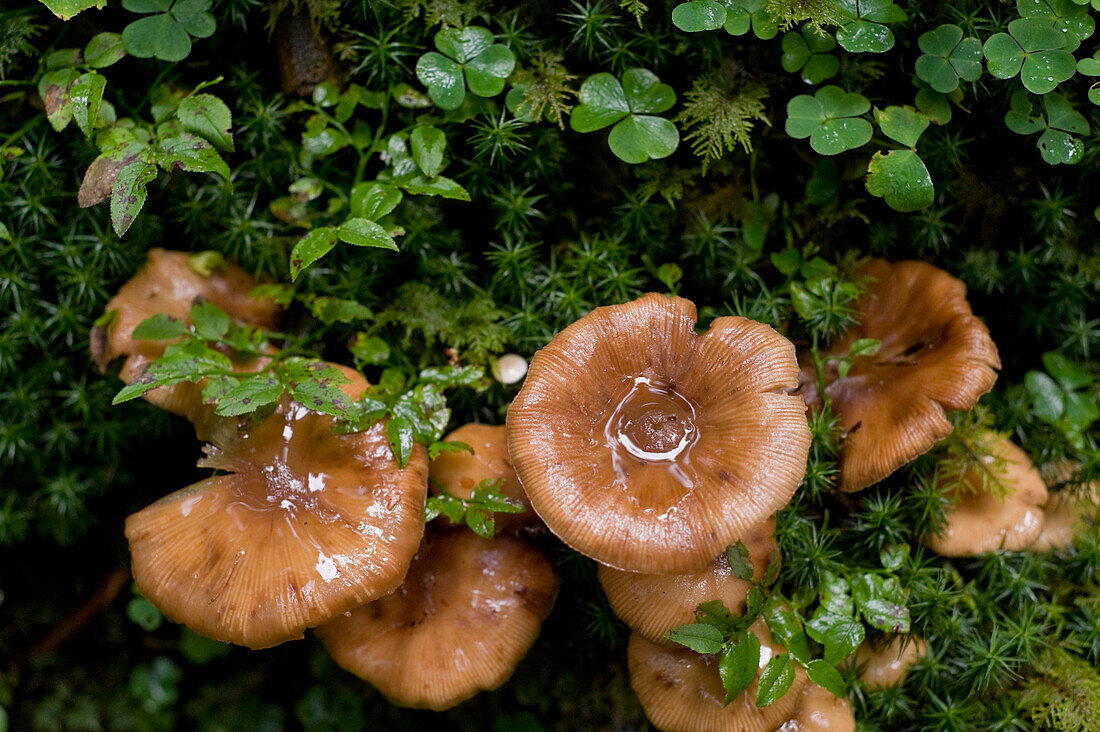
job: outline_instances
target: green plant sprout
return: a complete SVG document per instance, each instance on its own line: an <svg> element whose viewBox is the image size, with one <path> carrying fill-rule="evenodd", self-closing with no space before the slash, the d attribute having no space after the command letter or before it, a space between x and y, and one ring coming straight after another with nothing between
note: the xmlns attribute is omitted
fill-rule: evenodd
<svg viewBox="0 0 1100 732"><path fill-rule="evenodd" d="M425 510L425 521L431 521L442 515L455 525L465 525L483 538L492 538L497 530L493 513L522 513L525 509L522 503L502 494L503 479L485 479L472 489L470 498L464 499L443 490L428 498ZM459 443L439 443L448 446L448 451L469 450L469 446Z"/></svg>

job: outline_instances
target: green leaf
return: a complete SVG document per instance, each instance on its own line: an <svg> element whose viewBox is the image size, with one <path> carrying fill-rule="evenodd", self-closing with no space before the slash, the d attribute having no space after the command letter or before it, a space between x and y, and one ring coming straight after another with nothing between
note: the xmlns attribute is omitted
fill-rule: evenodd
<svg viewBox="0 0 1100 732"><path fill-rule="evenodd" d="M302 271L329 252L336 245L337 235L333 227L323 227L314 230L299 240L292 250L290 260L290 270L292 281L296 280Z"/></svg>
<svg viewBox="0 0 1100 732"><path fill-rule="evenodd" d="M337 322L348 323L367 319L372 317L372 312L369 308L354 300L349 300L326 296L311 296L305 301L311 313L323 323L328 324Z"/></svg>
<svg viewBox="0 0 1100 732"><path fill-rule="evenodd" d="M890 106L883 110L875 109L875 117L884 134L903 145L914 147L918 139L931 122L928 116L910 107Z"/></svg>
<svg viewBox="0 0 1100 732"><path fill-rule="evenodd" d="M122 5L126 10L136 13L155 13L168 12L171 8L173 0L123 0Z"/></svg>
<svg viewBox="0 0 1100 732"><path fill-rule="evenodd" d="M163 621L163 616L158 609L142 596L138 596L131 599L127 606L127 615L130 620L147 632L151 632L159 628Z"/></svg>
<svg viewBox="0 0 1100 732"><path fill-rule="evenodd" d="M171 340L185 335L189 330L183 321L163 313L158 313L141 322L133 331L131 337L135 340Z"/></svg>
<svg viewBox="0 0 1100 732"><path fill-rule="evenodd" d="M1047 127L1045 118L1042 113L1037 113L1029 100L1026 90L1019 90L1011 96L1010 110L1005 116L1006 126L1012 131L1018 134L1031 134Z"/></svg>
<svg viewBox="0 0 1100 732"><path fill-rule="evenodd" d="M990 37L984 45L983 52L987 60L987 66L991 74L997 78L1006 79L1014 77L1020 72L1026 55L1020 45L1013 37L1006 33L999 33Z"/></svg>
<svg viewBox="0 0 1100 732"><path fill-rule="evenodd" d="M1065 390L1074 390L1086 388L1093 384L1094 379L1087 369L1071 361L1063 355L1056 352L1050 352L1042 354L1041 361L1048 372Z"/></svg>
<svg viewBox="0 0 1100 732"><path fill-rule="evenodd" d="M70 95L70 89L80 74L74 69L67 67L48 72L41 77L38 86L39 94L43 100L48 120L55 131L61 131L66 127L73 117L73 107Z"/></svg>
<svg viewBox="0 0 1100 732"><path fill-rule="evenodd" d="M826 661L819 659L815 659L804 665L808 676L811 681L825 688L836 697L843 697L846 689L843 679L835 667Z"/></svg>
<svg viewBox="0 0 1100 732"><path fill-rule="evenodd" d="M420 176L416 176L404 183L403 187L409 194L419 195L439 196L443 198L455 200L470 201L470 195L457 181L438 175L430 179Z"/></svg>
<svg viewBox="0 0 1100 732"><path fill-rule="evenodd" d="M138 58L157 58L164 61L177 62L187 57L191 49L191 41L185 29L170 14L157 14L138 19L126 27L122 32L123 45L128 53Z"/></svg>
<svg viewBox="0 0 1100 732"><path fill-rule="evenodd" d="M475 26L470 26L463 28L444 28L437 33L434 39L435 46L442 53L459 63L465 63L482 53L493 45L493 34L486 28Z"/></svg>
<svg viewBox="0 0 1100 732"><path fill-rule="evenodd" d="M461 106L465 96L465 86L462 68L454 61L439 53L429 52L419 58L416 68L417 78L427 87L429 98L443 110L453 110Z"/></svg>
<svg viewBox="0 0 1100 732"><path fill-rule="evenodd" d="M99 73L93 71L81 75L75 79L69 89L69 96L72 106L72 116L78 127L86 136L90 137L98 116L107 80Z"/></svg>
<svg viewBox="0 0 1100 732"><path fill-rule="evenodd" d="M803 625L798 615L788 607L784 603L777 595L771 595L765 604L764 611L765 620L769 629L779 642L784 645L793 657L803 663L807 662L811 655L809 647L809 640L803 629Z"/></svg>
<svg viewBox="0 0 1100 732"><path fill-rule="evenodd" d="M388 184L376 182L358 183L352 190L350 197L350 211L352 216L377 221L392 212L404 197L400 190Z"/></svg>
<svg viewBox="0 0 1100 732"><path fill-rule="evenodd" d="M1060 130L1048 129L1042 134L1037 142L1043 160L1052 165L1057 164L1075 164L1081 160L1085 151L1084 144L1080 139Z"/></svg>
<svg viewBox="0 0 1100 732"><path fill-rule="evenodd" d="M855 341L849 349L848 355L852 357L865 356L872 356L877 354L881 346L881 341L873 338L860 338Z"/></svg>
<svg viewBox="0 0 1100 732"><path fill-rule="evenodd" d="M755 703L757 707L766 707L778 700L790 689L795 677L794 664L789 655L783 654L772 657L760 675L757 696Z"/></svg>
<svg viewBox="0 0 1100 732"><path fill-rule="evenodd" d="M1051 423L1056 422L1065 411L1065 402L1064 391L1049 375L1036 371L1030 371L1025 375L1024 382L1025 388L1032 400L1032 411L1038 418Z"/></svg>
<svg viewBox="0 0 1100 732"><path fill-rule="evenodd" d="M624 73L622 79L622 88L628 107L633 114L657 114L668 110L675 104L676 96L671 86L661 83L656 75L646 69L636 68L631 68Z"/></svg>
<svg viewBox="0 0 1100 732"><path fill-rule="evenodd" d="M417 165L424 174L430 178L442 171L443 156L446 145L446 139L444 133L436 127L422 125L416 127L410 135L410 143L412 156Z"/></svg>
<svg viewBox="0 0 1100 732"><path fill-rule="evenodd" d="M351 245L359 246L383 248L396 251L398 248L392 237L386 231L383 227L376 223L363 218L351 218L340 225L336 231L338 238Z"/></svg>
<svg viewBox="0 0 1100 732"><path fill-rule="evenodd" d="M604 128L626 117L631 112L621 82L609 73L599 73L587 78L580 88L578 98L580 103L573 111L570 118L570 126L575 132L585 133Z"/></svg>
<svg viewBox="0 0 1100 732"><path fill-rule="evenodd" d="M112 226L116 234L120 237L124 235L143 206L147 197L146 185L157 177L157 168L142 157L135 157L120 168L111 190L110 206Z"/></svg>
<svg viewBox="0 0 1100 732"><path fill-rule="evenodd" d="M679 5L672 11L672 20L675 26L684 31L689 32L712 31L722 27L726 20L726 8L721 4L712 0L693 0Z"/></svg>
<svg viewBox="0 0 1100 732"><path fill-rule="evenodd" d="M83 11L90 8L104 8L108 0L41 0L42 3L56 16L62 20L66 21Z"/></svg>
<svg viewBox="0 0 1100 732"><path fill-rule="evenodd" d="M229 329L231 322L227 313L215 304L208 301L193 303L190 309L190 316L196 335L205 340L212 341L219 340L225 336Z"/></svg>
<svg viewBox="0 0 1100 732"><path fill-rule="evenodd" d="M171 14L190 35L197 38L206 38L212 35L216 28L215 18L208 12L213 0L176 0L171 9Z"/></svg>
<svg viewBox="0 0 1100 732"><path fill-rule="evenodd" d="M787 107L787 118L785 126L788 135L797 139L810 138L811 147L820 154L834 155L862 146L870 140L873 130L870 123L856 116L863 114L870 109L870 102L861 95L847 92L835 86L827 86L815 92L814 96L800 95L790 100Z"/></svg>
<svg viewBox="0 0 1100 732"><path fill-rule="evenodd" d="M340 417L350 416L353 408L353 402L338 386L349 383L349 379L337 368L327 363L300 358L290 358L280 362L278 369L278 377L287 388L291 397L302 406L310 410Z"/></svg>
<svg viewBox="0 0 1100 732"><path fill-rule="evenodd" d="M754 571L750 558L750 554L748 549L743 542L739 541L737 543L728 547L727 552L727 559L734 576L740 579L750 581L753 579Z"/></svg>
<svg viewBox="0 0 1100 732"><path fill-rule="evenodd" d="M228 166L211 144L205 140L191 133L185 132L163 140L154 155L156 162L167 171L183 170L190 172L211 172L219 174L226 180L230 180L230 172Z"/></svg>
<svg viewBox="0 0 1100 732"><path fill-rule="evenodd" d="M916 211L932 204L934 199L934 189L932 181L925 164L913 150L896 150L886 153L876 152L870 163L866 184L867 191L875 196L884 197L886 202L890 207L902 212Z"/></svg>
<svg viewBox="0 0 1100 732"><path fill-rule="evenodd" d="M943 94L930 89L922 89L917 92L915 100L916 107L927 115L934 122L939 125L943 125L949 123L952 117L952 110L947 97Z"/></svg>
<svg viewBox="0 0 1100 732"><path fill-rule="evenodd" d="M390 418L386 426L387 438L399 466L403 468L408 464L415 442L414 432L411 423L402 417L395 416Z"/></svg>
<svg viewBox="0 0 1100 732"><path fill-rule="evenodd" d="M205 139L221 150L230 151L234 149L232 134L230 130L232 123L232 115L227 105L220 99L213 95L204 93L188 97L181 101L175 113L185 130Z"/></svg>
<svg viewBox="0 0 1100 732"><path fill-rule="evenodd" d="M706 654L717 654L722 650L723 642L723 634L716 628L710 624L696 623L677 627L668 632L667 638L689 648L697 653Z"/></svg>
<svg viewBox="0 0 1100 732"><path fill-rule="evenodd" d="M126 55L121 34L105 32L93 36L85 47L83 54L85 64L92 68L104 68L112 65L121 59Z"/></svg>
<svg viewBox="0 0 1100 732"><path fill-rule="evenodd" d="M284 386L273 373L267 372L244 378L237 385L220 397L215 413L220 416L235 416L252 412L263 406L277 402L281 398L284 391Z"/></svg>
<svg viewBox="0 0 1100 732"><path fill-rule="evenodd" d="M515 57L511 50L504 46L498 44L490 47L465 64L465 77L466 83L471 93L481 97L492 97L502 92L507 79L515 67Z"/></svg>
<svg viewBox="0 0 1100 732"><path fill-rule="evenodd" d="M865 632L862 624L857 620L851 617L837 618L824 632L822 641L825 651L825 660L831 664L837 664L852 654L864 640Z"/></svg>
<svg viewBox="0 0 1100 732"><path fill-rule="evenodd" d="M627 163L636 164L652 159L660 159L671 155L679 144L679 134L674 124L667 119L645 115L632 115L617 124L612 130L608 142L613 153Z"/></svg>
<svg viewBox="0 0 1100 732"><path fill-rule="evenodd" d="M718 669L721 680L726 693L725 704L729 704L749 687L759 671L761 643L754 633L743 631L738 634L733 643L726 645L721 652Z"/></svg>
<svg viewBox="0 0 1100 732"><path fill-rule="evenodd" d="M1044 106L1046 113L1047 123L1050 128L1067 132L1084 135L1090 133L1090 126L1086 117L1073 109L1071 104L1066 97L1060 94L1052 93L1043 97Z"/></svg>

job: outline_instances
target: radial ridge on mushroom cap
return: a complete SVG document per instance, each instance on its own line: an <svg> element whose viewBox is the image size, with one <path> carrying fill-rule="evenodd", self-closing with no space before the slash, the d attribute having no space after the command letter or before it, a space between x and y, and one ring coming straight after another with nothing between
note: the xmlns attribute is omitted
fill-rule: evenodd
<svg viewBox="0 0 1100 732"><path fill-rule="evenodd" d="M737 577L730 566L726 551L722 553L701 572L689 574L651 574L626 572L602 565L598 569L600 583L615 614L648 641L661 645L674 645L665 636L673 628L696 621L696 609L703 602L719 600L732 612L740 613L744 611L747 596L753 584ZM774 538L775 518L771 518L751 528L741 540L747 548L756 581L762 580L770 563L779 559L778 546Z"/></svg>
<svg viewBox="0 0 1100 732"><path fill-rule="evenodd" d="M757 707L755 703L758 690L759 674L749 687L728 705L724 704L726 695L718 669L718 657L701 655L685 648L668 648L651 643L634 631L628 643L628 662L631 684L647 716L654 726L665 732L773 732L794 715L807 679L806 673L799 664L795 664L795 678L789 690L780 698L767 707ZM785 653L785 649L770 640L770 633L761 620L749 629L759 638L761 645L761 669L773 656Z"/></svg>
<svg viewBox="0 0 1100 732"><path fill-rule="evenodd" d="M427 538L399 590L318 628L316 632L339 666L376 686L393 704L441 711L506 682L533 643L556 598L559 581L548 559L535 547L509 534L486 539L464 529L452 529Z"/></svg>
<svg viewBox="0 0 1100 732"><path fill-rule="evenodd" d="M119 375L125 383L132 383L144 373L150 363L164 355L166 341L136 340L131 336L138 325L151 316L161 313L184 322L190 322L190 307L196 299L213 302L239 323L275 331L282 308L272 301L251 297L250 293L259 283L236 264L225 262L209 275L204 275L191 266L192 253L151 248L145 263L107 304L106 311L115 313L109 325L93 327L90 339L93 360L102 373L109 362L121 356L126 356ZM143 396L157 406L195 421L201 416L201 385L186 382L172 386L157 388ZM239 364L242 370L262 367L261 358L251 364Z"/></svg>
<svg viewBox="0 0 1100 732"><path fill-rule="evenodd" d="M846 434L841 443L841 491L857 491L877 482L929 449L953 430L945 410L971 410L981 396L992 389L1001 365L998 353L985 325L972 313L963 283L939 268L917 261L894 263L873 259L860 272L873 281L867 294L856 306L856 324L820 354L826 362L825 388ZM814 408L822 406L814 364L809 354L803 354L800 380L807 404ZM837 366L857 340L870 338L882 342L877 355L856 357L848 374L840 379Z"/></svg>
<svg viewBox="0 0 1100 732"><path fill-rule="evenodd" d="M504 480L499 490L502 495L520 502L527 508L521 513L496 513L494 517L498 528L515 528L539 522L520 483L508 454L506 429L503 425L495 426L477 423L469 423L456 429L444 437L444 441L457 441L469 445L473 451L450 452L439 455L430 465L430 491L435 494L441 489L464 499L471 498L473 490L484 480Z"/></svg>
<svg viewBox="0 0 1100 732"><path fill-rule="evenodd" d="M982 456L983 467L971 467L963 477L963 487L956 496L958 503L946 511L947 523L941 532L925 537L924 542L930 549L944 556L972 556L988 551L1025 549L1040 537L1045 523L1043 505L1047 502L1048 492L1040 474L1024 451L1006 438L994 433L985 433L981 447L988 453ZM1009 492L1003 495L985 488L979 470L988 470L999 485Z"/></svg>
<svg viewBox="0 0 1100 732"><path fill-rule="evenodd" d="M168 617L214 639L260 648L301 637L304 630L392 591L401 583L423 534L427 479L427 450L417 444L406 468L398 468L387 441L384 422L364 432L338 436L332 432L332 417L311 412L284 398L273 414L253 426L238 428L235 420L222 420L215 444L206 448L208 455L199 465L227 471L173 493L127 518L126 524L135 581L142 593ZM365 388L365 379L342 387L353 394Z"/></svg>
<svg viewBox="0 0 1100 732"><path fill-rule="evenodd" d="M556 536L582 553L616 569L652 573L700 572L724 549L788 502L803 476L811 440L802 399L787 392L796 386L798 369L792 344L766 325L738 317L717 318L704 335L695 334L696 307L688 300L651 293L630 303L598 308L563 330L532 359L529 373L507 416L509 452L533 508Z"/></svg>

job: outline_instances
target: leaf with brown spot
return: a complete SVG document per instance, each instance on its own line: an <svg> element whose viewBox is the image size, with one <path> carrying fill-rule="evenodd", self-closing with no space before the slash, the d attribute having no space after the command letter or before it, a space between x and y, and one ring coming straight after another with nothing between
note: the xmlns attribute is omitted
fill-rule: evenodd
<svg viewBox="0 0 1100 732"><path fill-rule="evenodd" d="M120 170L137 158L144 146L139 143L133 143L119 152L101 155L95 159L86 171L77 196L78 203L83 209L97 204L109 198Z"/></svg>
<svg viewBox="0 0 1100 732"><path fill-rule="evenodd" d="M113 228L118 236L123 236L143 206L147 197L146 185L157 177L157 167L145 160L145 155L139 155L119 169L111 194L111 217Z"/></svg>

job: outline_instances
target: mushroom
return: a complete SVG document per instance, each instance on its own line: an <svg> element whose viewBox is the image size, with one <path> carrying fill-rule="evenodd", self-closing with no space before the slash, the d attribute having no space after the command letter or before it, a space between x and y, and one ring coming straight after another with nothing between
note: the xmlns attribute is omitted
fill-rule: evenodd
<svg viewBox="0 0 1100 732"><path fill-rule="evenodd" d="M488 540L464 529L451 529L426 539L398 591L334 620L315 631L339 666L375 686L395 705L444 711L482 691L496 689L509 678L534 641L555 600L560 582L548 559L540 551L516 537L504 535Z"/></svg>
<svg viewBox="0 0 1100 732"><path fill-rule="evenodd" d="M887 642L866 640L858 647L851 661L859 671L864 686L869 689L877 689L895 686L903 682L910 668L916 660L926 655L927 646L924 640L915 636L897 635Z"/></svg>
<svg viewBox="0 0 1100 732"><path fill-rule="evenodd" d="M823 687L813 682L808 682L805 686L794 717L778 728L778 732L854 732L856 728L856 721L847 698L837 697Z"/></svg>
<svg viewBox="0 0 1100 732"><path fill-rule="evenodd" d="M796 386L797 367L792 344L766 325L738 317L718 317L703 336L695 333L696 307L689 300L652 293L626 304L598 308L566 328L533 357L527 377L507 414L509 453L533 508L551 530L568 545L603 564L623 570L648 573L700 573L723 550L788 502L804 474L810 439L802 399L787 392Z"/></svg>
<svg viewBox="0 0 1100 732"><path fill-rule="evenodd" d="M171 494L127 518L125 532L131 548L134 579L142 593L167 616L211 638L260 649L302 636L304 630L393 591L402 581L423 533L428 465L425 448L416 444L407 467L398 468L387 441L384 422L364 432L337 436L332 430L332 417L311 412L284 397L272 415L252 426L223 419L201 465L225 471ZM356 374L353 383L341 386L353 399L367 387L366 380Z"/></svg>
<svg viewBox="0 0 1100 732"><path fill-rule="evenodd" d="M654 726L666 732L694 732L698 730L740 732L770 732L792 718L799 703L802 689L806 682L806 674L799 664L795 664L795 679L790 689L780 698L766 707L755 706L759 677L728 705L724 704L726 695L718 670L718 655L701 655L685 648L668 648L651 643L634 631L628 643L628 664L632 686L647 716ZM770 640L770 634L763 622L759 621L749 629L759 638L761 645L760 669L775 655L785 653L785 649Z"/></svg>
<svg viewBox="0 0 1100 732"><path fill-rule="evenodd" d="M983 469L992 471L998 482L1010 492L1003 496L983 488L982 477L977 467L970 467L962 478L956 493L957 504L946 512L947 523L940 533L925 536L924 544L943 556L970 556L1001 549L1014 551L1023 549L1039 538L1044 525L1043 505L1049 495L1041 476L1024 451L1003 436L989 432L978 441L986 454L981 457Z"/></svg>
<svg viewBox="0 0 1100 732"><path fill-rule="evenodd" d="M504 480L499 492L505 496L521 503L527 508L521 513L498 513L494 515L498 528L519 527L537 523L538 519L530 509L529 502L516 474L508 454L506 428L476 423L468 423L448 434L443 440L463 442L473 448L473 452L442 453L430 465L431 492L436 493L441 489L461 498L470 499L473 491L483 480Z"/></svg>
<svg viewBox="0 0 1100 732"><path fill-rule="evenodd" d="M753 583L737 578L730 566L727 553L723 552L701 572L690 574L647 574L627 572L602 565L598 568L599 579L613 611L633 630L650 642L661 645L672 645L665 635L675 627L695 622L697 607L704 602L720 599L731 612L740 613L744 611L747 596ZM780 551L774 538L775 520L770 518L748 531L742 539L747 549L756 580L762 579L771 561L778 561Z"/></svg>
<svg viewBox="0 0 1100 732"><path fill-rule="evenodd" d="M857 324L820 354L826 364L824 379L826 392L838 416L842 430L840 490L853 493L879 481L924 452L953 431L945 410L968 410L993 387L1001 361L985 325L973 315L966 298L966 285L939 268L920 262L890 263L874 259L861 270L861 275L873 280L869 292L856 306ZM802 356L801 390L810 408L822 408L814 362L808 353ZM876 355L855 357L846 376L840 377L838 364L859 339L877 339L882 343Z"/></svg>
<svg viewBox="0 0 1100 732"><path fill-rule="evenodd" d="M1099 485L1089 484L1081 494L1069 489L1050 494L1047 502L1043 507L1044 519L1041 534L1028 548L1035 551L1044 552L1066 549L1070 546L1084 522L1084 512L1095 513ZM1068 481L1075 470L1071 464L1063 462L1043 467L1055 483Z"/></svg>
<svg viewBox="0 0 1100 732"><path fill-rule="evenodd" d="M146 371L150 363L163 355L167 342L133 339L132 333L140 323L155 314L161 313L188 323L192 303L197 299L214 303L238 322L267 330L276 330L281 308L272 301L252 297L248 294L258 285L257 281L236 265L222 261L213 271L197 264L194 254L152 247L144 265L106 305L107 312L115 312L108 325L93 327L90 339L92 358L101 372L105 372L109 362L121 356L126 357L119 374L124 383L133 383ZM207 416L201 400L202 384L185 382L173 386L161 387L146 393L143 398L162 408L196 422ZM237 364L238 370L255 370L263 367L263 358Z"/></svg>

